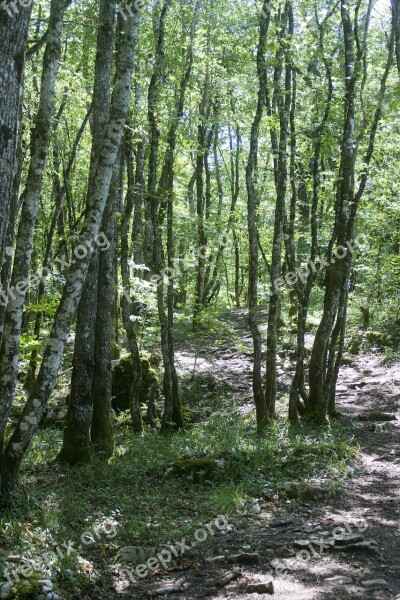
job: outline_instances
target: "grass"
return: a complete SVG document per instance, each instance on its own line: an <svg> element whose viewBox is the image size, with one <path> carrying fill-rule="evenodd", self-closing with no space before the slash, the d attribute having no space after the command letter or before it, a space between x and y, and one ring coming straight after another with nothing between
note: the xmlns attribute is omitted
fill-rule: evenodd
<svg viewBox="0 0 400 600"><path fill-rule="evenodd" d="M116 536L98 535L94 544L85 546L73 556L61 558L52 566L52 574L64 587L64 593L72 597L93 584L95 577L87 573L86 559L100 570L111 568L120 548L126 546L154 547L192 535L197 528L223 513L230 522L238 523L245 518L238 508L249 497L265 498L274 493L283 498L283 483L287 481L311 479L325 485L345 479L357 453L351 423L333 424L317 437L313 431L306 429L290 429L285 420L277 420L263 438L256 436L253 414L242 414L243 402L227 396L225 390L214 389L212 396L203 395L204 388L194 379L186 396L190 406L207 416L186 429L164 438L150 429L140 436L134 436L123 417L115 432L116 451L109 462L96 458L87 466L67 467L54 462L61 443L61 432L57 429L44 429L36 436L23 470L20 495L15 506L1 521L1 546L3 558L11 552L19 554L27 561L70 539L77 550L82 543L81 537L84 532L100 531L103 522L115 523ZM224 461L217 478L196 483L188 476L164 477L168 467L176 460L202 457Z"/></svg>
<svg viewBox="0 0 400 600"><path fill-rule="evenodd" d="M89 465L70 467L55 462L63 439L59 428L47 427L38 431L23 466L18 496L14 505L0 520L0 566L11 553L19 559L12 566L31 561L72 541L75 550L70 556L57 555L46 573L67 599L84 598L109 598L114 568L123 547L136 547L146 553L170 541L175 542L185 537L191 539L196 529L223 514L228 521L239 526L257 517L245 514L242 507L248 499L257 498L267 503L293 502L284 489L285 482L310 481L335 493L355 467L358 449L352 423L342 418L318 433L306 426L292 428L283 417L276 420L262 438L256 435L254 411L227 383L210 374L190 374L182 380L182 396L188 427L165 438L149 428L140 437L131 433L129 416L121 414L115 424L115 454L109 461L96 457ZM166 476L173 462L192 459L208 459L222 465L212 476L193 477L190 469ZM212 324L221 343L236 341L237 334L229 322L222 326L215 314L204 315L208 329ZM178 328L182 339L189 335L190 323L182 319ZM87 531L94 543L83 544L82 535ZM209 342L206 327L199 343ZM106 535L106 524L112 527L113 535Z"/></svg>

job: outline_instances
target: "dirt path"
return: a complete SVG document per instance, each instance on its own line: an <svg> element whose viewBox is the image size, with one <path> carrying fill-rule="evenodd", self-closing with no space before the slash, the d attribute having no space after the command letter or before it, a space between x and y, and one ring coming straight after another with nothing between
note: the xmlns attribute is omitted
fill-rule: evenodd
<svg viewBox="0 0 400 600"><path fill-rule="evenodd" d="M356 435L361 448L358 470L341 491L339 497L311 503L297 501L289 504L276 500L260 500L260 513L254 523L246 528L228 533L213 550L214 562L186 571L187 587L181 593L168 595L169 598L192 600L199 598L242 600L272 597L267 593L249 593L248 585L273 582L275 598L280 600L299 599L379 599L400 598L400 366L384 366L382 357L373 354L363 356L342 369L338 389L338 410L357 421ZM243 409L253 410L251 399L251 337L247 329L244 310L236 310L225 316L231 332L225 335L223 321L216 340L195 345L188 342L182 345L177 355L177 363L181 375L192 373L214 375L221 384L249 400ZM223 562L222 555L242 553L240 577L222 586L224 574L233 572L233 566ZM279 392L286 390L291 377L288 353L282 353L279 369ZM172 584L182 573L177 576L153 583ZM284 414L285 406L277 407Z"/></svg>

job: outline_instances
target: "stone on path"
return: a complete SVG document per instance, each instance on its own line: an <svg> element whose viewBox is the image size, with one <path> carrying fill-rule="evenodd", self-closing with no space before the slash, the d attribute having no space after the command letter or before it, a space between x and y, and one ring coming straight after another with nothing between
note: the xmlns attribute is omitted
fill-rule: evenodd
<svg viewBox="0 0 400 600"><path fill-rule="evenodd" d="M375 579L371 580L365 580L361 582L361 586L368 588L373 588L386 587L388 586L387 582L383 579Z"/></svg>

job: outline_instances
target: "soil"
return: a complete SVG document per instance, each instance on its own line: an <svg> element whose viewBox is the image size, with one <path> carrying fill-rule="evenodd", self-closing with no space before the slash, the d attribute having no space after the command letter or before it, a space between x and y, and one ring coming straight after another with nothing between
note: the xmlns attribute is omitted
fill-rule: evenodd
<svg viewBox="0 0 400 600"><path fill-rule="evenodd" d="M232 530L222 536L195 561L182 562L179 570L143 581L140 586L130 586L128 593L131 598L145 598L159 588L171 586L185 576L179 592L166 595L172 600L193 600L203 598L215 600L251 600L273 597L277 600L374 599L400 598L400 372L399 365L386 365L381 355L370 353L358 357L341 369L337 398L337 409L356 422L356 436L361 448L355 473L346 483L338 496L316 501L295 501L288 503L279 499L269 498L259 500L259 511L251 524ZM221 343L195 344L188 341L180 346L177 353L177 364L180 374L194 372L214 375L247 401L243 409L253 410L251 395L252 344L244 311L238 309L226 315L226 320L233 328L237 343L232 345L232 336L219 335ZM279 369L279 391L285 390L292 379L290 353L282 353ZM251 592L247 585L272 582L274 594ZM339 544L342 534L347 545L351 536L362 545L351 548ZM217 557L242 554L236 561L236 566ZM226 584L225 575L236 578ZM282 405L277 407L284 414L286 408ZM333 537L334 547L327 544Z"/></svg>

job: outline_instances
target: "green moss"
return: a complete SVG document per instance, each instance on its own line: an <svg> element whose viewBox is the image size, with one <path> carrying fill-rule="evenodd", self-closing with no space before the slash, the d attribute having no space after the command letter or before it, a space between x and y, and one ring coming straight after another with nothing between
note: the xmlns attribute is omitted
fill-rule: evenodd
<svg viewBox="0 0 400 600"><path fill-rule="evenodd" d="M359 354L362 344L362 338L360 334L354 333L350 338L347 344L347 349L350 354L355 355Z"/></svg>
<svg viewBox="0 0 400 600"><path fill-rule="evenodd" d="M378 331L367 331L365 335L369 343L380 348L388 347L391 346L392 342L391 336L385 333Z"/></svg>
<svg viewBox="0 0 400 600"><path fill-rule="evenodd" d="M216 480L220 470L220 468L217 461L204 458L195 458L191 459L174 461L171 473L172 474L185 477L196 483L206 480Z"/></svg>
<svg viewBox="0 0 400 600"><path fill-rule="evenodd" d="M40 593L42 587L40 581L40 575L33 575L28 578L24 579L20 581L15 584L11 591L11 598L14 600L34 600L35 596Z"/></svg>
<svg viewBox="0 0 400 600"><path fill-rule="evenodd" d="M79 440L77 435L74 440L68 440L68 443L64 443L57 458L61 462L65 462L69 464L84 464L91 461L93 454L93 450L90 442L87 438L87 436L81 436L85 439Z"/></svg>
<svg viewBox="0 0 400 600"><path fill-rule="evenodd" d="M135 376L132 365L131 359L128 357L120 360L118 364L113 370L112 391L113 398L112 405L113 409L118 412L129 410L130 404L130 395ZM158 379L156 371L152 368L148 359L141 358L142 372L142 383L140 400L142 404L147 404L150 391L155 382L158 388Z"/></svg>

